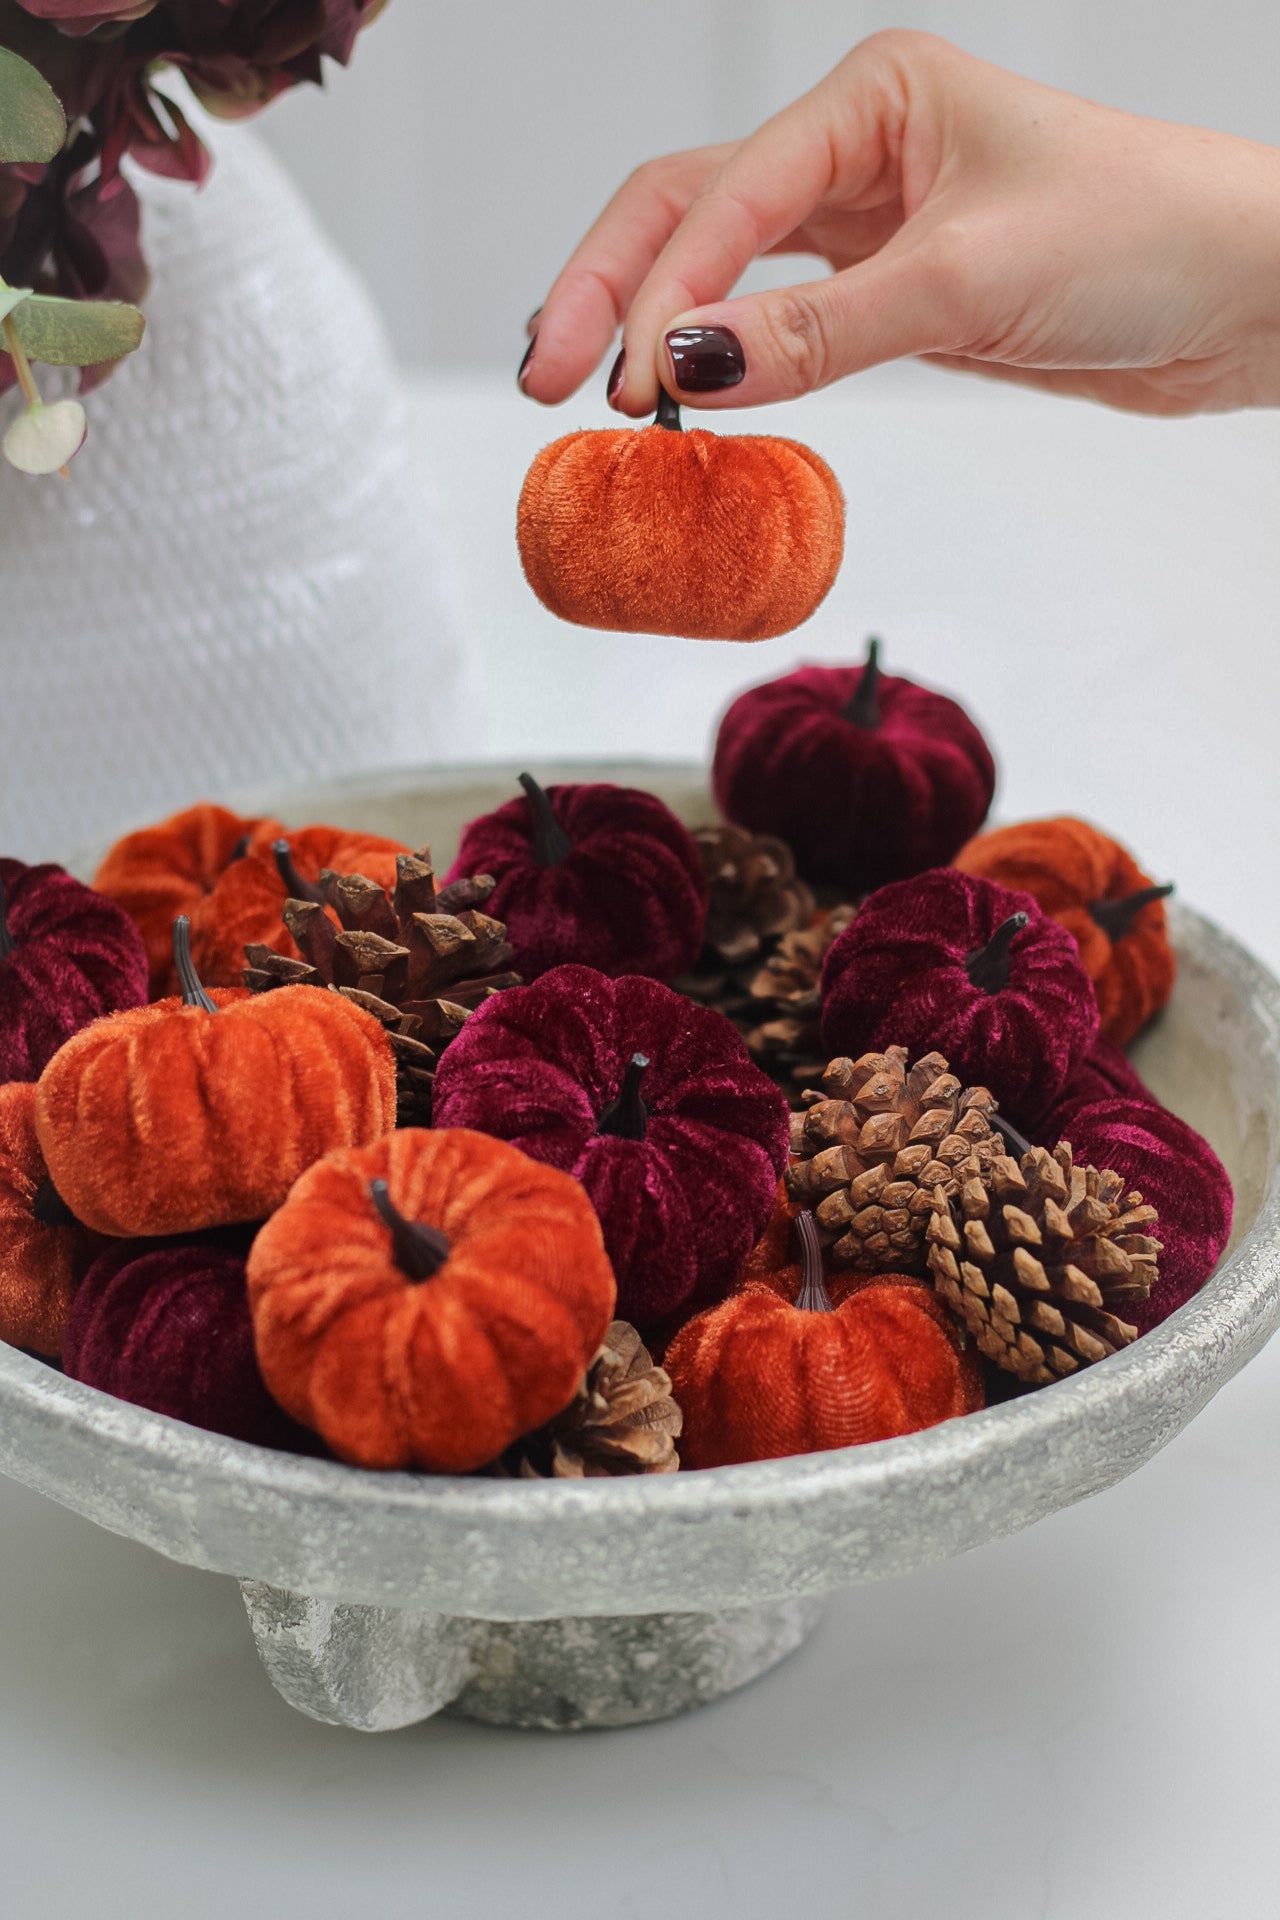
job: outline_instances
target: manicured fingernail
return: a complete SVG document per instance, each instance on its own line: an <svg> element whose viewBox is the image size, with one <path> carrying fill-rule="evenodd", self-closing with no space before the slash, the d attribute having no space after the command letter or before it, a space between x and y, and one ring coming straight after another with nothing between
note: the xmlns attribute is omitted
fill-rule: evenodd
<svg viewBox="0 0 1280 1920"><path fill-rule="evenodd" d="M521 361L517 376L517 385L523 390L525 378L534 354L536 346L536 335L529 343Z"/></svg>
<svg viewBox="0 0 1280 1920"><path fill-rule="evenodd" d="M530 335L534 334L539 319L542 311L542 307L538 306L529 317L526 323L526 333Z"/></svg>
<svg viewBox="0 0 1280 1920"><path fill-rule="evenodd" d="M625 348L619 350L609 375L607 387L607 399L609 403L613 403L623 383L625 372Z"/></svg>
<svg viewBox="0 0 1280 1920"><path fill-rule="evenodd" d="M676 384L684 392L712 392L735 386L744 379L746 371L745 355L740 340L730 329L723 327L691 327L672 330L665 338Z"/></svg>

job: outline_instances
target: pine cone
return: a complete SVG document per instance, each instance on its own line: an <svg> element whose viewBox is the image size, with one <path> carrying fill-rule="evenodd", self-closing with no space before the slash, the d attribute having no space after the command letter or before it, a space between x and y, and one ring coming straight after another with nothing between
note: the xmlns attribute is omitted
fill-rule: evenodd
<svg viewBox="0 0 1280 1920"><path fill-rule="evenodd" d="M813 1209L823 1243L836 1264L868 1271L908 1270L923 1275L927 1265L925 1239L940 1192L946 1199L959 1193L961 1178L983 1173L1005 1149L991 1122L997 1105L986 1088L963 1089L940 1053L926 1055L907 1071L907 1049L895 1046L884 1053L832 1060L822 1077L822 1090L807 1093L808 1111L792 1118L792 1163L785 1177L789 1197Z"/></svg>
<svg viewBox="0 0 1280 1920"><path fill-rule="evenodd" d="M734 968L759 958L770 942L808 924L814 913L814 899L808 887L797 875L791 851L782 840L767 836L755 836L733 825L696 829L693 834L711 890L704 942L721 961Z"/></svg>
<svg viewBox="0 0 1280 1920"><path fill-rule="evenodd" d="M282 915L303 959L290 958L258 944L246 947L245 983L254 993L292 984L309 984L338 991L376 1016L387 1030L396 1056L399 1082L398 1119L399 1125L429 1124L434 1061L471 1011L492 993L520 983L520 975L508 970L513 956L504 925L478 910L494 891L495 879L487 875L458 880L438 892L428 850L397 859L397 883L391 893L361 876L322 871L316 889L289 875L287 851L279 855L286 883L297 896L287 899ZM331 908L341 926L335 927L325 908Z"/></svg>
<svg viewBox="0 0 1280 1920"><path fill-rule="evenodd" d="M625 1321L615 1321L571 1404L551 1422L514 1444L487 1472L501 1478L599 1477L674 1472L680 1466L674 1443L682 1428L681 1411L672 1397L669 1375L654 1363L635 1328Z"/></svg>
<svg viewBox="0 0 1280 1920"><path fill-rule="evenodd" d="M1018 1161L1002 1156L987 1170L968 1173L954 1198L939 1193L928 1229L928 1265L937 1292L975 1337L981 1353L1029 1384L1042 1384L1103 1358L1137 1338L1137 1329L1111 1309L1146 1297L1155 1283L1160 1243L1147 1233L1158 1217L1117 1173L1073 1164L1071 1146L1064 1141L1051 1153L1036 1147Z"/></svg>

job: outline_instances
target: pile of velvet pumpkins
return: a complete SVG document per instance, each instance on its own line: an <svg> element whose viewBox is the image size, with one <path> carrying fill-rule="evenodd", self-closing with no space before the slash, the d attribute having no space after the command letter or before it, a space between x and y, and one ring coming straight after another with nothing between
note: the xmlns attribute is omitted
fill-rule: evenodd
<svg viewBox="0 0 1280 1920"><path fill-rule="evenodd" d="M204 804L117 843L89 888L56 867L0 862L0 1337L119 1397L227 1435L379 1468L603 1474L711 1466L878 1440L931 1425L1105 1358L1182 1304L1208 1277L1230 1234L1231 1185L1207 1143L1150 1096L1122 1049L1166 1001L1175 975L1160 888L1109 837L1073 818L984 831L996 770L977 727L953 700L880 670L875 647L864 667L803 669L741 695L720 725L713 788L726 825L692 833L655 795L608 785L536 786L471 824L443 880L424 849L319 825L296 831Z"/></svg>

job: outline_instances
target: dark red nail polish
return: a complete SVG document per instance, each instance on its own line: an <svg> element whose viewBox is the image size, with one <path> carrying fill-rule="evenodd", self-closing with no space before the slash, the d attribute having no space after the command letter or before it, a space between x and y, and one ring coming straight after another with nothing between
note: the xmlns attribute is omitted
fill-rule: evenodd
<svg viewBox="0 0 1280 1920"><path fill-rule="evenodd" d="M745 353L738 336L726 327L691 327L672 330L665 337L676 383L683 392L707 392L723 390L737 385L744 379L746 371Z"/></svg>
<svg viewBox="0 0 1280 1920"><path fill-rule="evenodd" d="M529 343L521 361L517 376L517 385L523 389L523 382L536 348L536 335Z"/></svg>
<svg viewBox="0 0 1280 1920"><path fill-rule="evenodd" d="M625 374L625 348L619 350L608 377L607 392L607 400L612 403L622 386Z"/></svg>

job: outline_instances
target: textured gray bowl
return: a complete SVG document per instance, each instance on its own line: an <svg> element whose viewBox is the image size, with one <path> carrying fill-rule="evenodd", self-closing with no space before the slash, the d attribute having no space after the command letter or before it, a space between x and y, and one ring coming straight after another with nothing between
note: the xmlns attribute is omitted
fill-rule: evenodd
<svg viewBox="0 0 1280 1920"><path fill-rule="evenodd" d="M262 1661L284 1697L314 1717L372 1730L401 1726L444 1709L502 1723L565 1727L624 1724L680 1712L756 1677L800 1643L830 1590L908 1572L1004 1535L1120 1480L1170 1440L1270 1336L1280 1316L1280 985L1227 935L1180 906L1171 919L1181 970L1172 1004L1144 1038L1138 1062L1156 1092L1209 1136L1237 1182L1236 1238L1215 1275L1193 1302L1124 1353L1037 1393L897 1441L778 1462L629 1481L533 1484L366 1473L225 1441L87 1389L13 1350L0 1347L0 1469L102 1525L185 1563L239 1575ZM271 809L289 820L330 817L432 843L440 866L451 856L459 823L511 791L505 778L476 769L294 794ZM697 768L574 769L651 786L693 820L710 814Z"/></svg>

